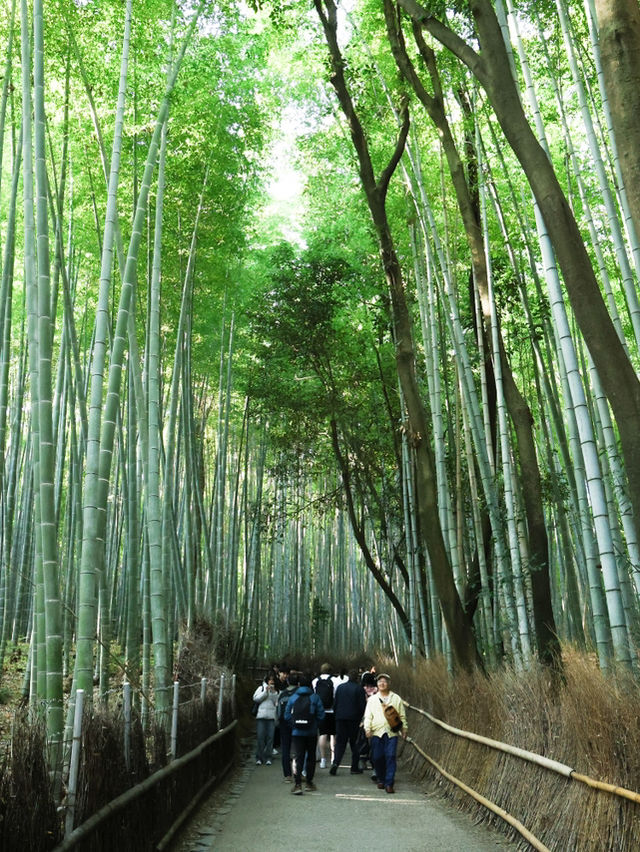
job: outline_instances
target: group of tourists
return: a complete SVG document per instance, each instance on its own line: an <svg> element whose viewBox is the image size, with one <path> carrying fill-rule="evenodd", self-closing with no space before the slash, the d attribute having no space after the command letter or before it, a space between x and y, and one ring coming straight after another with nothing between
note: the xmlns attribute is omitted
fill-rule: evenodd
<svg viewBox="0 0 640 852"><path fill-rule="evenodd" d="M351 753L350 772L354 775L362 774L369 764L373 770L372 779L379 789L394 794L398 738L407 736L406 712L402 699L390 689L391 678L387 673L376 674L375 669L360 671L355 669L334 674L330 665L324 662L316 678L309 673L292 670L285 664L272 667L253 695L253 713L256 718L256 765L270 765L280 746L283 780L292 784L293 795L303 795L303 782L307 792L315 791L316 766L324 770L329 764L329 775L336 776L348 743Z"/></svg>

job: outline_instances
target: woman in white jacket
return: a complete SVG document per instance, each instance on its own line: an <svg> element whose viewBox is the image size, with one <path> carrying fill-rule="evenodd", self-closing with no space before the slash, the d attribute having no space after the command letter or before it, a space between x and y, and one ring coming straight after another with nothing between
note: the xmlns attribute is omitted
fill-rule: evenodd
<svg viewBox="0 0 640 852"><path fill-rule="evenodd" d="M277 712L277 706L278 692L275 685L275 677L270 673L254 693L252 700L258 704L256 719L256 731L257 735L256 754L256 765L271 765L271 759L273 748L273 742Z"/></svg>

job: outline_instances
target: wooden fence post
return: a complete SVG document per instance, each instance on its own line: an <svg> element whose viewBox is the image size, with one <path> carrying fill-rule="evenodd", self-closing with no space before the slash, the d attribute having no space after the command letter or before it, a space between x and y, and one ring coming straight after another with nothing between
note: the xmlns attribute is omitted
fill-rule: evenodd
<svg viewBox="0 0 640 852"><path fill-rule="evenodd" d="M220 685L218 701L218 711L217 726L218 730L221 730L222 726L223 702L225 683L225 676L223 672L220 677Z"/></svg>
<svg viewBox="0 0 640 852"><path fill-rule="evenodd" d="M126 769L129 773L131 766L130 754L131 738L131 684L125 680L123 687L123 701L124 723L124 753Z"/></svg>
<svg viewBox="0 0 640 852"><path fill-rule="evenodd" d="M178 720L179 698L179 692L180 686L178 681L174 681L173 702L173 710L171 732L171 746L170 759L174 760L177 753L177 738Z"/></svg>
<svg viewBox="0 0 640 852"><path fill-rule="evenodd" d="M67 806L65 818L65 838L69 835L73 829L75 810L81 743L81 737L83 710L84 696L84 689L76 690L72 748L70 764L67 799Z"/></svg>
<svg viewBox="0 0 640 852"><path fill-rule="evenodd" d="M233 719L237 718L236 693L237 676L235 673L232 675L231 694L231 699L232 717Z"/></svg>

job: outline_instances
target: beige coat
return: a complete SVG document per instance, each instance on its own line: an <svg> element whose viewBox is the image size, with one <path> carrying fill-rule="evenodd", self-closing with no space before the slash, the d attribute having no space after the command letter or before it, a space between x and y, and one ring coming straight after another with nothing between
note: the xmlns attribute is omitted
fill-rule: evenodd
<svg viewBox="0 0 640 852"><path fill-rule="evenodd" d="M370 696L367 701L364 714L364 726L365 734L381 737L385 732L391 737L396 737L402 732L406 733L407 729L407 723L405 707L403 702L400 696L390 691L387 697L387 701L395 707L401 717L403 724L401 731L396 732L392 732L384 714L383 705L380 694L376 693Z"/></svg>

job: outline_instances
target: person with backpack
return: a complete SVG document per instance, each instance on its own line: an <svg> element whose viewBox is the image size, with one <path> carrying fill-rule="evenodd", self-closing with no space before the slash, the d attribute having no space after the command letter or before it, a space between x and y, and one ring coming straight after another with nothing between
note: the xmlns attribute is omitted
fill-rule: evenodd
<svg viewBox="0 0 640 852"><path fill-rule="evenodd" d="M290 722L285 720L285 712L288 701L298 688L299 682L299 677L297 672L289 671L286 684L279 694L278 699L278 715L280 735L281 755L282 766L285 782L292 782L291 754L291 746L292 728Z"/></svg>
<svg viewBox="0 0 640 852"><path fill-rule="evenodd" d="M325 717L319 727L318 749L320 758L320 769L326 768L327 763L326 754L329 743L332 763L335 747L335 719L333 710L334 694L334 680L331 675L332 670L329 663L323 663L320 670L320 674L312 683L315 692L321 699L325 712Z"/></svg>
<svg viewBox="0 0 640 852"><path fill-rule="evenodd" d="M300 676L298 688L288 700L285 710L284 718L291 726L291 748L292 768L294 784L291 792L295 795L302 795L302 771L306 761L306 791L311 792L317 789L313 781L316 767L316 752L318 740L318 723L325 718L325 711L321 699L312 689L312 678L306 673Z"/></svg>
<svg viewBox="0 0 640 852"><path fill-rule="evenodd" d="M336 744L334 757L329 771L332 776L336 775L348 741L351 749L351 774L362 774L363 770L359 766L360 753L357 743L360 726L366 704L367 699L364 689L360 684L357 670L353 669L349 673L348 681L337 687L334 699L334 711L336 731Z"/></svg>
<svg viewBox="0 0 640 852"><path fill-rule="evenodd" d="M388 674L380 673L376 679L378 692L368 697L364 717L364 730L371 743L371 758L375 772L377 787L391 794L395 792L394 786L398 737L407 738L407 722L404 704L400 696L390 691L390 678Z"/></svg>
<svg viewBox="0 0 640 852"><path fill-rule="evenodd" d="M288 664L284 661L277 664L275 669L276 675L276 687L279 694L286 688L290 669ZM278 753L277 749L281 747L281 726L279 722L279 717L277 716L276 721L276 725L274 733L273 748L273 752L272 753L275 757Z"/></svg>

